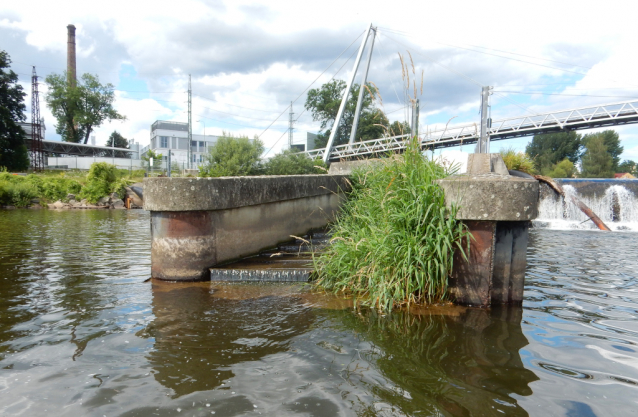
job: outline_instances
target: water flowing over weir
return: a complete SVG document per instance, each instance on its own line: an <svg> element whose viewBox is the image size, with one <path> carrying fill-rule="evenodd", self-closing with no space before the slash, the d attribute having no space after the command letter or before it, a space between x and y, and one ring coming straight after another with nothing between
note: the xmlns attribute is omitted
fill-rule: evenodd
<svg viewBox="0 0 638 417"><path fill-rule="evenodd" d="M592 185L592 181L588 181L589 190L574 181L560 181L567 196L575 196L583 202L602 219L609 228L614 231L638 231L638 194L626 184L619 184L612 181L601 181L597 184ZM546 186L541 187L541 200L539 206L539 216L533 223L535 227L558 229L596 229L594 223L568 199L564 199L552 191Z"/></svg>

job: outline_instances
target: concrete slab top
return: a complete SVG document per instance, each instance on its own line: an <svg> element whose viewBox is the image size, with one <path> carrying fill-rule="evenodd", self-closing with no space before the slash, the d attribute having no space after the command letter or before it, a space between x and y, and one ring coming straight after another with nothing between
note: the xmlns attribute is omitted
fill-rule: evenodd
<svg viewBox="0 0 638 417"><path fill-rule="evenodd" d="M535 219L538 215L539 185L537 180L491 173L483 174L467 174L452 176L436 182L444 189L446 205L449 207L454 204L460 207L456 218L463 220L525 221Z"/></svg>
<svg viewBox="0 0 638 417"><path fill-rule="evenodd" d="M346 175L292 175L290 176L261 176L241 177L195 178L161 177L144 179L144 209L151 211L210 211L236 208L316 196L334 193L339 194L351 189Z"/></svg>

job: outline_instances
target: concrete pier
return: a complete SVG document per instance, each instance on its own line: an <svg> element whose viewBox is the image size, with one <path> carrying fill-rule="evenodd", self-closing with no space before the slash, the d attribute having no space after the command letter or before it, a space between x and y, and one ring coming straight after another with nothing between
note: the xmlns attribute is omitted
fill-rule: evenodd
<svg viewBox="0 0 638 417"><path fill-rule="evenodd" d="M467 261L458 250L454 256L454 266L449 283L450 291L456 303L464 305L485 306L496 304L517 304L522 302L523 294L529 224L538 214L539 183L533 179L510 176L499 154L471 154L468 163L468 173L447 178L438 182L444 190L447 207L453 204L461 207L456 217L466 224L471 235Z"/></svg>
<svg viewBox="0 0 638 417"><path fill-rule="evenodd" d="M349 191L349 183L344 175L302 175L296 176L227 177L223 178L148 178L144 180L144 209L151 211L151 273L154 278L176 281L210 280L209 267L251 255L291 239L291 235L300 236L313 229L325 227L334 217L344 199L344 192Z"/></svg>

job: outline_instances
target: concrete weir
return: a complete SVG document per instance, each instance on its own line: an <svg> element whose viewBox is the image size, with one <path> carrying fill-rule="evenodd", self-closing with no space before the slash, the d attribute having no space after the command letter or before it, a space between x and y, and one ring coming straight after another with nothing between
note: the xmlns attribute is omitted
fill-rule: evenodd
<svg viewBox="0 0 638 417"><path fill-rule="evenodd" d="M454 266L449 283L450 291L456 303L465 305L484 306L495 304L517 304L522 302L526 264L526 254L530 221L538 216L539 182L532 178L523 178L510 175L499 154L471 154L468 163L468 174L452 176L437 182L444 190L447 207L455 204L461 207L456 217L466 224L471 235L469 242L470 249L466 260L460 251L456 251L454 257Z"/></svg>
<svg viewBox="0 0 638 417"><path fill-rule="evenodd" d="M148 178L144 180L144 208L151 212L151 272L153 278L176 281L210 280L210 267L226 262L255 254L290 239L292 235L301 236L310 230L324 227L336 214L344 198L344 192L349 191L349 183L345 175L301 175L295 176L226 177L218 178Z"/></svg>

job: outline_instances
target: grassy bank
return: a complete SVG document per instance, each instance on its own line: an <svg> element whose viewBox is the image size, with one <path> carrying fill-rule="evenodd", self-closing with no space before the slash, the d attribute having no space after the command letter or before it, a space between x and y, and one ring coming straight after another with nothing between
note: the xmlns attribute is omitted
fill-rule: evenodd
<svg viewBox="0 0 638 417"><path fill-rule="evenodd" d="M353 189L339 216L331 227L332 245L316 259L319 286L331 291L344 291L355 296L359 304L369 305L385 311L404 304L435 301L445 298L447 291L447 281L453 265L453 250L462 250L459 241L467 233L463 224L454 219L458 208L446 209L443 192L434 181L445 177L451 173L449 169L422 156L419 148L414 145L403 154L390 157L373 166L365 167L354 172L351 178Z"/></svg>
<svg viewBox="0 0 638 417"><path fill-rule="evenodd" d="M114 165L103 163L93 163L89 172L73 171L50 171L23 176L4 172L0 172L0 205L9 205L17 207L28 207L34 199L38 199L42 205L60 200L67 201L67 194L73 194L79 199L86 198L89 203L95 203L101 198L115 191L123 199L125 192L125 187L130 184L142 180L144 171L142 170L131 173L127 170L116 169Z"/></svg>

